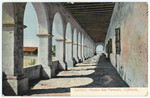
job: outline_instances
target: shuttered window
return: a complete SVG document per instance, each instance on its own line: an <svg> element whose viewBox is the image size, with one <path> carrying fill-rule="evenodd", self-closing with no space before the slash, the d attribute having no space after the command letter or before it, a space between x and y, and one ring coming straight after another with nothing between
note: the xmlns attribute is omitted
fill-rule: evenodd
<svg viewBox="0 0 150 98"><path fill-rule="evenodd" d="M116 28L115 31L115 38L116 42L115 40L116 46L116 54L120 54L121 50L120 35L120 28Z"/></svg>
<svg viewBox="0 0 150 98"><path fill-rule="evenodd" d="M109 53L112 53L112 39L110 39L109 42Z"/></svg>

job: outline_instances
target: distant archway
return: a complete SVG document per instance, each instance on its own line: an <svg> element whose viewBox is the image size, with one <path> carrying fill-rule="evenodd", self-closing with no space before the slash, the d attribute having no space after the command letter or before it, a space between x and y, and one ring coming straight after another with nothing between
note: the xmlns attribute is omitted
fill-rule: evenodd
<svg viewBox="0 0 150 98"><path fill-rule="evenodd" d="M103 46L102 45L98 45L96 48L96 52L97 54L101 54L103 51Z"/></svg>

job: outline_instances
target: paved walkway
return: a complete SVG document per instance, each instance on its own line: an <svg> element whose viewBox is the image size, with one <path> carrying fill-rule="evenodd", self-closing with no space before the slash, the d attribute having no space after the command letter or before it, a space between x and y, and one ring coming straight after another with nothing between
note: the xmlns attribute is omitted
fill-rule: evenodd
<svg viewBox="0 0 150 98"><path fill-rule="evenodd" d="M69 96L70 94L70 88L89 88L94 87L92 88L109 87L128 87L128 86L121 78L115 69L111 64L111 63L107 61L105 57L97 55L87 60L86 60L82 63L75 65L78 67L70 67L68 71L63 71L59 73L56 77L48 80L42 80L37 83L31 90L28 94L27 96Z"/></svg>

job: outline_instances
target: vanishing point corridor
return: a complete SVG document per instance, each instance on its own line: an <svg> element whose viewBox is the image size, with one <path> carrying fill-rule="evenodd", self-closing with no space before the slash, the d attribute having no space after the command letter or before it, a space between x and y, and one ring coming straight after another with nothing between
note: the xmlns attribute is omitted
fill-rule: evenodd
<svg viewBox="0 0 150 98"><path fill-rule="evenodd" d="M112 65L105 56L100 55L96 55L98 56L95 56L86 60L82 63L77 64L76 67L71 67L67 70L69 71L63 71L59 73L58 73L56 77L48 80L42 80L37 83L37 82L35 83L31 89L31 91L26 94L28 94L27 96L31 95L32 96L70 96L70 88L89 88L94 87L92 88L109 87L128 87L128 86L122 79L119 75L115 68ZM63 84L62 82L63 80Z"/></svg>
<svg viewBox="0 0 150 98"><path fill-rule="evenodd" d="M73 89L78 88L97 88L101 89L105 88L117 88L122 89L143 88L147 93L148 83L148 2L53 2L49 2L3 2L2 5L2 95L5 96L71 96ZM101 95L108 92L97 93L93 93ZM133 94L139 94L138 92L134 93L130 92L131 96ZM79 94L78 92L73 94ZM123 93L117 93L122 95ZM126 92L127 96L129 92ZM87 96L89 93L85 93Z"/></svg>

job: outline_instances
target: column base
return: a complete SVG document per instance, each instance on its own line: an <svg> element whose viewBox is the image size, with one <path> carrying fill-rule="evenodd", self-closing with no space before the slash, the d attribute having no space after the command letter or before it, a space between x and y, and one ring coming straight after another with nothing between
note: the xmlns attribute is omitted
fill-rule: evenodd
<svg viewBox="0 0 150 98"><path fill-rule="evenodd" d="M28 78L27 78L23 76L5 76L7 75L3 76L3 82L2 80L3 85L2 83L3 88L2 89L2 93L7 96L11 96L22 95L28 92L29 90L29 85Z"/></svg>
<svg viewBox="0 0 150 98"><path fill-rule="evenodd" d="M42 65L41 72L41 78L43 79L47 79L51 78L52 72L51 68L49 66L44 68Z"/></svg>
<svg viewBox="0 0 150 98"><path fill-rule="evenodd" d="M56 76L56 69L53 67L51 70L51 76L52 78Z"/></svg>
<svg viewBox="0 0 150 98"><path fill-rule="evenodd" d="M78 58L79 63L83 62L82 61L82 58Z"/></svg>
<svg viewBox="0 0 150 98"><path fill-rule="evenodd" d="M60 61L59 62L59 68L62 72L63 71L67 70L67 66L66 68L67 65L66 62Z"/></svg>
<svg viewBox="0 0 150 98"><path fill-rule="evenodd" d="M71 59L73 60L73 67L74 65L74 68L77 63L76 59L75 58Z"/></svg>

